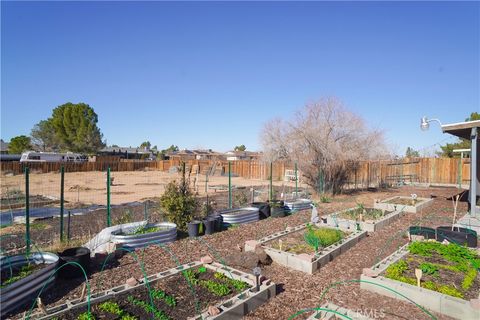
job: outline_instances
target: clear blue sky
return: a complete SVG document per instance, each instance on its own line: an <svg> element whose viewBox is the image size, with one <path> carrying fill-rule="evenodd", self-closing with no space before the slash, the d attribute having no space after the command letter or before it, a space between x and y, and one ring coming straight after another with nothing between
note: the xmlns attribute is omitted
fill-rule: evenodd
<svg viewBox="0 0 480 320"><path fill-rule="evenodd" d="M445 123L462 121L473 111L480 111L480 7L479 2L336 2L282 2L244 3L186 2L176 3L154 2L48 2L1 2L1 137L7 141L14 136L29 133L35 123L50 116L52 108L69 101L89 103L99 115L99 125L109 144L135 146L147 139L162 148L174 143L183 148L208 147L224 151L243 143L251 150L259 149L259 133L263 123L275 116L287 117L304 104L325 95L337 95L355 112L363 116L370 125L384 129L388 140L402 154L407 146L422 148L448 138L434 123L428 132L419 131L419 118L423 115L439 117Z"/></svg>

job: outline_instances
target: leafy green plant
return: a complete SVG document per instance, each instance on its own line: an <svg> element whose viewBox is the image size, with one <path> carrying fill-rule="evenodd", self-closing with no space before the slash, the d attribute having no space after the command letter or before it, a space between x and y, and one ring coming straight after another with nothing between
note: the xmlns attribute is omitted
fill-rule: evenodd
<svg viewBox="0 0 480 320"><path fill-rule="evenodd" d="M95 320L97 319L93 316L94 315L88 312L83 312L85 313L81 313L77 318L77 320Z"/></svg>
<svg viewBox="0 0 480 320"><path fill-rule="evenodd" d="M131 233L129 234L133 235L137 235L150 233L157 232L163 229L161 228L163 227L154 227L156 226L148 227L146 226L142 226L137 228Z"/></svg>
<svg viewBox="0 0 480 320"><path fill-rule="evenodd" d="M166 185L164 194L160 197L160 204L163 210L165 210L165 215L168 220L176 224L179 230L186 231L188 222L192 221L194 212L197 207L197 202L194 195L191 191L188 182L185 177L185 173L182 169L182 179L180 183L173 181Z"/></svg>
<svg viewBox="0 0 480 320"><path fill-rule="evenodd" d="M324 194L323 193L320 197L320 202L323 203L329 203L331 202L331 198Z"/></svg>
<svg viewBox="0 0 480 320"><path fill-rule="evenodd" d="M316 235L311 225L307 225L307 230L304 235L304 239L306 243L314 249L315 253L317 253L320 245L320 240Z"/></svg>
<svg viewBox="0 0 480 320"><path fill-rule="evenodd" d="M108 301L102 303L98 306L100 310L119 316L123 314L123 311L118 304L119 303Z"/></svg>
<svg viewBox="0 0 480 320"><path fill-rule="evenodd" d="M123 315L122 315L120 319L121 320L138 320L138 318L134 316L127 314Z"/></svg>
<svg viewBox="0 0 480 320"><path fill-rule="evenodd" d="M28 276L34 272L34 265L29 263L21 267L21 268L18 274L9 278L2 282L0 288L6 287L7 286Z"/></svg>
<svg viewBox="0 0 480 320"><path fill-rule="evenodd" d="M198 268L197 271L199 273L203 273L207 272L207 268L203 266L202 266Z"/></svg>
<svg viewBox="0 0 480 320"><path fill-rule="evenodd" d="M184 276L190 284L195 286L196 285L198 284L198 279L196 273L190 269L188 270L184 270L183 273Z"/></svg>
<svg viewBox="0 0 480 320"><path fill-rule="evenodd" d="M228 277L222 273L218 272L217 271L214 275L215 278L227 283L229 285L236 289L234 290L241 291L245 290L248 286L248 284L240 280L234 279Z"/></svg>
<svg viewBox="0 0 480 320"><path fill-rule="evenodd" d="M127 301L136 306L143 308L145 312L153 314L154 318L158 320L169 320L169 317L162 311L157 309L148 303L142 300L137 299L132 296L127 296Z"/></svg>
<svg viewBox="0 0 480 320"><path fill-rule="evenodd" d="M401 260L397 262L392 264L388 267L387 268L385 272L387 278L390 278L396 280L397 280L404 275L403 274L407 269L408 271L408 264L405 260Z"/></svg>
<svg viewBox="0 0 480 320"><path fill-rule="evenodd" d="M464 290L468 290L473 284L477 276L477 270L474 268L470 268L466 273L466 274L462 282L462 287Z"/></svg>
<svg viewBox="0 0 480 320"><path fill-rule="evenodd" d="M425 262L425 263L420 264L419 268L421 269L423 273L427 275L438 276L438 270L439 270L438 266L435 265L430 263Z"/></svg>
<svg viewBox="0 0 480 320"><path fill-rule="evenodd" d="M175 307L176 305L176 301L174 297L161 290L157 289L153 289L150 291L152 298L159 300L164 300L167 305L171 307Z"/></svg>
<svg viewBox="0 0 480 320"><path fill-rule="evenodd" d="M200 285L204 287L209 291L215 295L218 296L222 297L227 295L231 293L231 291L229 287L225 284L216 282L211 280L200 280Z"/></svg>
<svg viewBox="0 0 480 320"><path fill-rule="evenodd" d="M442 285L437 288L437 290L438 292L455 297L462 298L464 297L463 293L460 292L460 291L453 287L448 285Z"/></svg>

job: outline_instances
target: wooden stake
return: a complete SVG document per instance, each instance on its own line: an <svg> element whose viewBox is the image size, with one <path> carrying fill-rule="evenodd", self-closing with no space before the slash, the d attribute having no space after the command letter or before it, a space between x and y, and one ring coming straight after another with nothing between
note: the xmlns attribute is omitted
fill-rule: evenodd
<svg viewBox="0 0 480 320"><path fill-rule="evenodd" d="M84 283L81 293L79 301L80 300L81 302L84 298L86 293L86 283Z"/></svg>
<svg viewBox="0 0 480 320"><path fill-rule="evenodd" d="M415 269L415 275L417 279L417 286L420 287L421 287L420 283L423 273L424 272L420 269Z"/></svg>
<svg viewBox="0 0 480 320"><path fill-rule="evenodd" d="M38 297L37 300L37 305L40 310L43 314L47 314L47 313L46 309L40 297Z"/></svg>

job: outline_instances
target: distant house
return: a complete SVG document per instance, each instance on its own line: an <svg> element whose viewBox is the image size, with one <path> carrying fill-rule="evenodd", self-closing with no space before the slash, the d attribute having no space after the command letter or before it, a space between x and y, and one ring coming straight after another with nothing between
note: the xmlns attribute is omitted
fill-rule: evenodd
<svg viewBox="0 0 480 320"><path fill-rule="evenodd" d="M0 154L7 154L8 152L8 148L9 144L4 142L3 139L0 139Z"/></svg>
<svg viewBox="0 0 480 320"><path fill-rule="evenodd" d="M183 149L183 150L168 152L166 155L166 159L174 159L183 161L194 160L219 160L224 158L222 153L216 152L211 149L199 149L193 150Z"/></svg>
<svg viewBox="0 0 480 320"><path fill-rule="evenodd" d="M226 160L229 161L248 160L257 160L261 157L261 153L257 152L245 151L229 151L225 153Z"/></svg>
<svg viewBox="0 0 480 320"><path fill-rule="evenodd" d="M106 147L100 150L98 153L99 156L120 156L121 159L155 159L156 157L154 153L150 149L146 148L142 148L122 147L115 146L111 147Z"/></svg>

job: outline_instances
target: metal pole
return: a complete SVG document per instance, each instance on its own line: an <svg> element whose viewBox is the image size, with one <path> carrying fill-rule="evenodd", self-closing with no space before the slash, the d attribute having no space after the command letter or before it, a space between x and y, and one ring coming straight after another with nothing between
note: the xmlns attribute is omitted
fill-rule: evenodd
<svg viewBox="0 0 480 320"><path fill-rule="evenodd" d="M270 162L270 178L269 176L270 180L270 203L273 199L273 164L274 163Z"/></svg>
<svg viewBox="0 0 480 320"><path fill-rule="evenodd" d="M477 173L478 155L479 157L478 150L478 132L476 127L473 127L471 133L471 168L470 191L470 203L471 207L470 214L475 217L476 213L476 208L477 186L478 180Z"/></svg>
<svg viewBox="0 0 480 320"><path fill-rule="evenodd" d="M297 162L295 162L295 197L298 197L298 169Z"/></svg>
<svg viewBox="0 0 480 320"><path fill-rule="evenodd" d="M110 203L110 183L111 185L110 178L110 167L108 167L107 170L107 227L110 227L111 225L111 220Z"/></svg>
<svg viewBox="0 0 480 320"><path fill-rule="evenodd" d="M64 232L63 234L64 226L64 167L62 164L60 174L61 172L60 191L60 241L62 242L64 239Z"/></svg>
<svg viewBox="0 0 480 320"><path fill-rule="evenodd" d="M229 207L231 210L232 206L232 197L231 174L231 161L229 161L228 164L228 201Z"/></svg>
<svg viewBox="0 0 480 320"><path fill-rule="evenodd" d="M208 173L206 173L205 188L205 193L209 194L208 193Z"/></svg>
<svg viewBox="0 0 480 320"><path fill-rule="evenodd" d="M24 171L25 175L25 215L26 223L25 221L26 227L26 254L29 255L30 253L31 240L30 235L30 216L29 195L29 168L25 167Z"/></svg>
<svg viewBox="0 0 480 320"><path fill-rule="evenodd" d="M461 152L461 156L459 162L458 175L457 180L458 184L458 188L461 189L462 185L462 175L463 177L462 170L463 156L463 152Z"/></svg>
<svg viewBox="0 0 480 320"><path fill-rule="evenodd" d="M70 234L71 218L71 213L72 212L68 211L67 222L67 239L69 242L71 235L70 237L71 232Z"/></svg>

